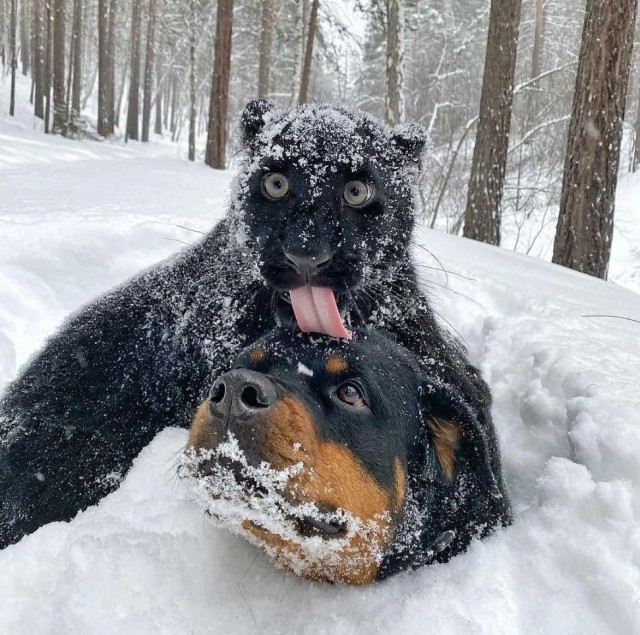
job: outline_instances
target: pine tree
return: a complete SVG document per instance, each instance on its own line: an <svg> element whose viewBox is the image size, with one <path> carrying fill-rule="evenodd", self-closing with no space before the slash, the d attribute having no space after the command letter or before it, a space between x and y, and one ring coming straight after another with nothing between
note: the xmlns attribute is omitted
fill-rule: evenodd
<svg viewBox="0 0 640 635"><path fill-rule="evenodd" d="M501 202L503 194L513 101L513 94L518 36L522 0L492 0L478 128L475 145L465 213L464 236L470 238L496 245L500 245Z"/></svg>
<svg viewBox="0 0 640 635"><path fill-rule="evenodd" d="M209 110L209 120L207 144L205 159L206 164L216 169L224 169L226 165L226 130L229 89L233 10L233 0L218 0L215 47L214 69Z"/></svg>
<svg viewBox="0 0 640 635"><path fill-rule="evenodd" d="M567 146L560 210L554 246L553 262L606 280L611 248L619 161L638 0L588 0L583 31L572 113Z"/></svg>

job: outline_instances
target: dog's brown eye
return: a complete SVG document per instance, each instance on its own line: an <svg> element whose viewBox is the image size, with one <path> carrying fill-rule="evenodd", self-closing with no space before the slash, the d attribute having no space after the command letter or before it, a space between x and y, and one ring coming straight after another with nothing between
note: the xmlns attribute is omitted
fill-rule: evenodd
<svg viewBox="0 0 640 635"><path fill-rule="evenodd" d="M355 180L347 183L344 189L343 194L345 201L350 205L356 207L360 207L369 201L372 196L373 192L372 188L363 181Z"/></svg>
<svg viewBox="0 0 640 635"><path fill-rule="evenodd" d="M278 200L284 198L287 194L289 190L289 183L287 178L283 174L277 173L268 173L263 180L263 190L267 197L273 200Z"/></svg>
<svg viewBox="0 0 640 635"><path fill-rule="evenodd" d="M363 394L360 389L355 383L347 382L339 387L336 392L337 397L343 402L351 406L360 408L366 405Z"/></svg>

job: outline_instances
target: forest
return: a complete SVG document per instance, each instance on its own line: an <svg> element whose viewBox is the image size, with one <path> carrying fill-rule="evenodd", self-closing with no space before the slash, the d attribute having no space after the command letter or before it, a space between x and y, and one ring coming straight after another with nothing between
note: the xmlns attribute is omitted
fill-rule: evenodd
<svg viewBox="0 0 640 635"><path fill-rule="evenodd" d="M606 279L614 222L614 199L619 171L635 171L640 163L640 57L633 55L637 0L251 0L0 0L1 65L5 76L11 75L10 115L15 107L15 74L31 78L30 103L45 132L72 137L110 138L145 143L159 138L186 145L188 158L222 170L230 165L239 147L234 118L248 100L261 96L284 108L311 101L332 102L363 109L395 125L406 121L423 123L431 133L432 149L418 187L421 220L428 226L542 257L592 275Z"/></svg>

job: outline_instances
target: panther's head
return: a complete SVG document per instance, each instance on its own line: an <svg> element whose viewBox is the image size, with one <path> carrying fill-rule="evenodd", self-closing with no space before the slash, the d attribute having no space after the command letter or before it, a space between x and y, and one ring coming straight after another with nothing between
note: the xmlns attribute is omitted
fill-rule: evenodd
<svg viewBox="0 0 640 635"><path fill-rule="evenodd" d="M291 303L301 330L324 332L336 336L347 336L339 314L344 312L350 295L357 293L371 281L384 282L395 265L406 255L414 221L411 168L419 164L427 139L426 131L418 124L392 128L367 113L323 104L306 104L283 112L262 99L247 104L240 121L246 154L236 182L234 198L234 216L241 221L243 232L239 232L255 250L260 272L266 282L278 295L278 312L281 317L291 318Z"/></svg>

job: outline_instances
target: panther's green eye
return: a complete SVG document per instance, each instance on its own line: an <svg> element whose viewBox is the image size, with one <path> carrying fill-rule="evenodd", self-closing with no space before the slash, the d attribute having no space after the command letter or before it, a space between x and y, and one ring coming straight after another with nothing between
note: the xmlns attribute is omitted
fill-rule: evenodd
<svg viewBox="0 0 640 635"><path fill-rule="evenodd" d="M366 182L355 180L347 183L344 189L343 194L345 200L350 206L357 207L363 206L365 204L370 200L373 194L373 189Z"/></svg>
<svg viewBox="0 0 640 635"><path fill-rule="evenodd" d="M284 198L287 194L289 190L289 183L287 178L283 174L277 173L269 173L264 178L262 184L264 193L269 199L276 200Z"/></svg>

